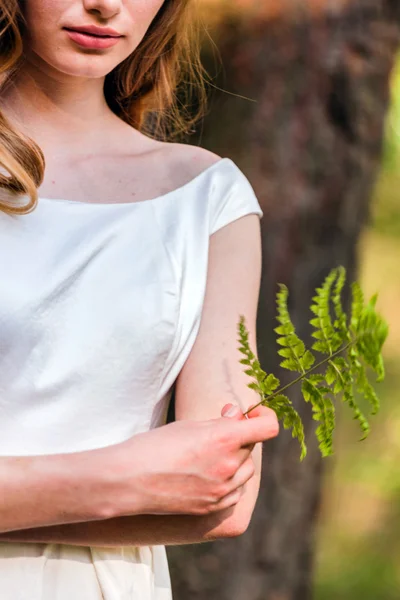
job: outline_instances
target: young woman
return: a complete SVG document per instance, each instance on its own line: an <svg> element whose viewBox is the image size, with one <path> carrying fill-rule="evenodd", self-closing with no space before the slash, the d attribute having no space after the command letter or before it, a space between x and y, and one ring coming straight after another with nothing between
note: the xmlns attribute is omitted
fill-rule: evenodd
<svg viewBox="0 0 400 600"><path fill-rule="evenodd" d="M261 209L247 179L232 161L199 148L167 141L161 132L184 128L176 91L180 81L198 70L197 50L189 52L189 0L0 0L0 57L2 77L0 96L0 591L1 600L165 600L172 597L164 545L194 543L242 534L249 524L259 490L261 442L278 435L276 415L262 407L244 418L243 411L258 400L239 364L236 327L241 314L245 315L253 349L261 269L260 228ZM176 391L176 423L165 424L172 386Z"/></svg>

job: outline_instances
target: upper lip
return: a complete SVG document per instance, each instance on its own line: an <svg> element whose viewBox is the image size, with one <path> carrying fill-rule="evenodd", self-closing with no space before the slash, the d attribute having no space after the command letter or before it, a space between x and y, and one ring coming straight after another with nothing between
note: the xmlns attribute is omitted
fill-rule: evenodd
<svg viewBox="0 0 400 600"><path fill-rule="evenodd" d="M105 27L100 27L93 25L86 26L75 26L65 27L65 29L71 30L79 32L92 34L96 35L101 36L122 37L120 36L122 35L115 30L111 28Z"/></svg>

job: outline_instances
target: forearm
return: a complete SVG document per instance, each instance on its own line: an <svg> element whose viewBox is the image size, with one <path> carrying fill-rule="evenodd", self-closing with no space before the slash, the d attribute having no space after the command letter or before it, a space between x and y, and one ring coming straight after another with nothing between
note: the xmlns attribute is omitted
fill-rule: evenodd
<svg viewBox="0 0 400 600"><path fill-rule="evenodd" d="M64 454L42 456L0 457L0 532L12 531L38 527L108 518L114 514L106 505L107 499L105 492L107 488L107 470L105 466L106 460L101 450Z"/></svg>
<svg viewBox="0 0 400 600"><path fill-rule="evenodd" d="M0 542L51 543L58 543L79 546L97 546L108 547L194 544L224 537L224 520L230 516L217 513L213 516L171 515L140 515L121 517L100 521L79 523L8 532L0 535Z"/></svg>
<svg viewBox="0 0 400 600"><path fill-rule="evenodd" d="M204 516L182 515L140 515L121 517L99 521L78 523L9 532L0 535L0 541L34 543L59 543L80 546L98 546L109 547L194 544L239 535L243 532L238 525L231 509L210 515Z"/></svg>
<svg viewBox="0 0 400 600"><path fill-rule="evenodd" d="M246 485L245 492L240 501L235 507L206 516L178 515L139 515L120 517L94 522L87 522L9 532L4 534L0 534L0 541L34 543L59 543L80 546L94 546L113 547L128 546L175 545L200 543L240 535L246 528L254 508L259 489L261 461L261 446L252 451L257 468L256 474Z"/></svg>

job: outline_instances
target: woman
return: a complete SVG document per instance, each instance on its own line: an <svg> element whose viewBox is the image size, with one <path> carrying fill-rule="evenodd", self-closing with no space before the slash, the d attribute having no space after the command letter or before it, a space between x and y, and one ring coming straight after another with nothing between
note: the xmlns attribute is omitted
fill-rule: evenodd
<svg viewBox="0 0 400 600"><path fill-rule="evenodd" d="M177 85L184 75L182 65L195 75L198 56L189 54L188 18L191 2L177 0L0 0L1 108L0 315L0 587L2 600L163 600L172 597L164 545L192 543L240 535L247 528L257 498L260 474L261 442L278 435L276 415L264 408L255 409L247 420L242 413L257 400L239 363L236 328L240 313L245 315L253 349L261 263L259 219L263 215L250 184L233 162L199 148L163 140L161 132L183 127L184 117L178 115ZM173 385L176 390L176 423L164 424Z"/></svg>

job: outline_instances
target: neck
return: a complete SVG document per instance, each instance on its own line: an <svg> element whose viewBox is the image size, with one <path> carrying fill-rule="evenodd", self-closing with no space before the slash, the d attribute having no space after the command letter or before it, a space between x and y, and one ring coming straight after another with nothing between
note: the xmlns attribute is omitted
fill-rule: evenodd
<svg viewBox="0 0 400 600"><path fill-rule="evenodd" d="M5 87L0 96L0 105L5 114L16 126L40 145L46 147L58 147L61 138L65 148L78 144L81 150L86 138L91 140L90 144L93 148L93 136L96 137L107 122L116 118L108 107L103 94L104 78L89 78L77 77L61 73L52 69L47 65L40 64L40 60L25 62Z"/></svg>

